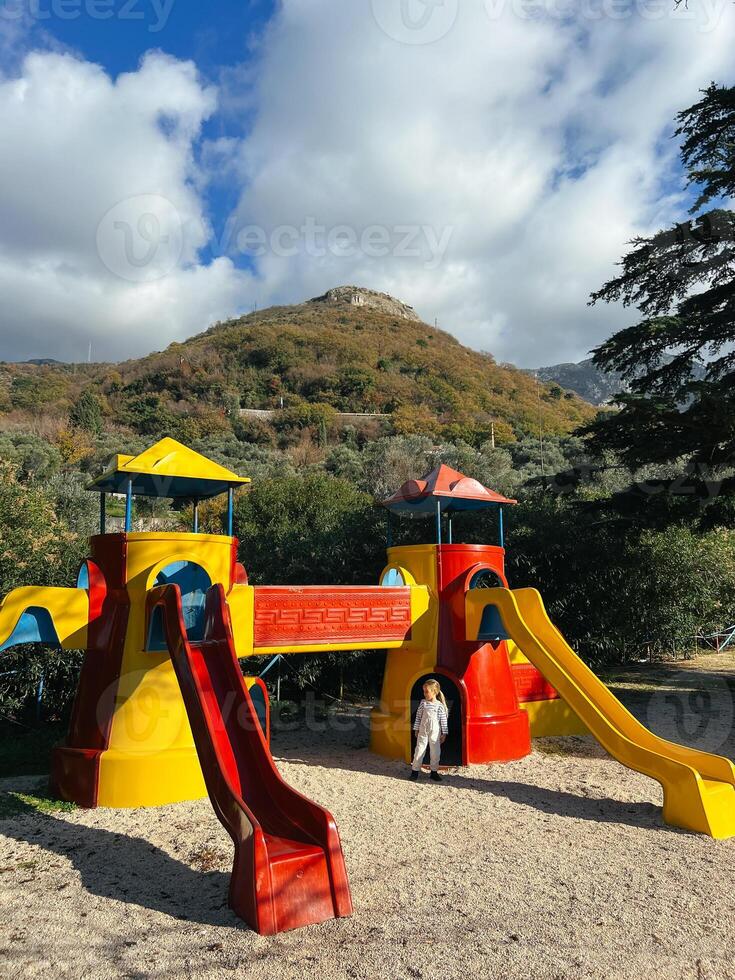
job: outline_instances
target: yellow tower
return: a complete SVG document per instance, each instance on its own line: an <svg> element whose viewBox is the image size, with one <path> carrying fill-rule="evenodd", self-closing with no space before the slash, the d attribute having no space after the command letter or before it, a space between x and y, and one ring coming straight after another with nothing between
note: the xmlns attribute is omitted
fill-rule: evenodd
<svg viewBox="0 0 735 980"><path fill-rule="evenodd" d="M182 696L165 643L156 621L146 622L146 595L157 585L175 583L180 587L187 628L194 639L202 626L204 597L212 585L221 584L229 595L245 576L237 564L236 543L232 535L233 489L250 482L167 437L137 457L117 456L111 469L89 487L101 494L101 534L92 538L85 579L90 608L86 656L67 743L56 751L52 778L60 795L90 805L121 807L162 804L207 795ZM194 533L132 532L133 499L140 495L194 501ZM198 502L227 493L226 535L200 534L198 526ZM124 532L106 534L105 500L108 493L125 494Z"/></svg>

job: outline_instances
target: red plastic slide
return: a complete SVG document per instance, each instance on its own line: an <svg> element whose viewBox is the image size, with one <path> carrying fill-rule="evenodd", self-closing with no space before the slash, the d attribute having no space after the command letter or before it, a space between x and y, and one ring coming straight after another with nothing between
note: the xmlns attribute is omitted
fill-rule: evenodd
<svg viewBox="0 0 735 980"><path fill-rule="evenodd" d="M293 789L281 777L270 754L234 652L230 619L222 585L212 586L206 597L204 641L192 642L187 639L178 586L170 585L150 590L149 616L157 606L163 612L165 635L186 708L208 792L216 814L234 842L235 852L228 902L235 912L260 934L271 934L352 914L351 896L337 828L333 817L326 810Z"/></svg>

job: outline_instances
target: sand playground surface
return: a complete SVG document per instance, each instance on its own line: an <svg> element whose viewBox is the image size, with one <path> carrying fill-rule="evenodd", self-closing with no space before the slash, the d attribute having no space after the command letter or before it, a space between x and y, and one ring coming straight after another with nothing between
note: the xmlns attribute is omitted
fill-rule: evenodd
<svg viewBox="0 0 735 980"><path fill-rule="evenodd" d="M617 764L589 737L537 740L533 755L515 763L450 770L443 784L408 781L406 765L369 753L366 711L317 730L274 731L271 750L286 780L333 812L340 831L355 905L355 916L268 938L256 935L235 917L225 903L233 847L206 800L149 809L41 813L31 809L0 819L0 977L108 978L363 978L393 980L468 978L686 978L716 980L735 978L735 840L720 842L667 827L660 818L661 791L658 784ZM674 665L612 685L619 697L661 734L733 757L733 690L735 658L732 654ZM0 780L0 790L28 792L39 786L39 776Z"/></svg>

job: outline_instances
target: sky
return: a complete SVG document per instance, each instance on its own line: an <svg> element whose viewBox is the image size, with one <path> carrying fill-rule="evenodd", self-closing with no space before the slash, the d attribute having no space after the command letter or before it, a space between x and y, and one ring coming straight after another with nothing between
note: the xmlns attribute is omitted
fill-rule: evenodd
<svg viewBox="0 0 735 980"><path fill-rule="evenodd" d="M684 218L689 202L673 136L675 117L708 83L735 84L735 3L722 0L580 0L167 0L0 0L0 359L120 360L144 354L201 332L214 322L270 305L301 302L339 284L354 284L393 294L472 347L527 368L580 359L614 331L636 321L636 311L614 305L588 306L589 293L611 278L629 240Z"/></svg>

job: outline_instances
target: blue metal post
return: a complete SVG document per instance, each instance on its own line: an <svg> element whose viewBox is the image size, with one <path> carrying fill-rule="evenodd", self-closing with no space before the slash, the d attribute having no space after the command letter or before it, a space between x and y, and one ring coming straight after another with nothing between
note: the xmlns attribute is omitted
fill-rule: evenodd
<svg viewBox="0 0 735 980"><path fill-rule="evenodd" d="M36 698L36 720L40 722L42 708L42 704L45 682L44 674L42 673L37 687Z"/></svg>
<svg viewBox="0 0 735 980"><path fill-rule="evenodd" d="M193 533L197 534L199 531L199 501L195 499L194 503L193 524Z"/></svg>
<svg viewBox="0 0 735 980"><path fill-rule="evenodd" d="M228 500L227 523L227 535L231 537L233 536L234 524L234 488L230 487L228 491Z"/></svg>
<svg viewBox="0 0 735 980"><path fill-rule="evenodd" d="M441 504L439 499L437 499L436 527L437 533L437 544L441 546L442 540L441 515Z"/></svg>
<svg viewBox="0 0 735 980"><path fill-rule="evenodd" d="M448 544L452 545L453 541L453 530L452 517L449 513L448 520Z"/></svg>
<svg viewBox="0 0 735 980"><path fill-rule="evenodd" d="M503 507L499 506L498 510L499 520L499 543L501 548L505 547L504 521L503 512Z"/></svg>
<svg viewBox="0 0 735 980"><path fill-rule="evenodd" d="M128 533L132 530L132 504L133 500L132 487L132 479L127 480L126 494L125 517L125 532Z"/></svg>
<svg viewBox="0 0 735 980"><path fill-rule="evenodd" d="M279 653L272 658L258 676L262 679L272 666L273 666L280 660L281 656Z"/></svg>
<svg viewBox="0 0 735 980"><path fill-rule="evenodd" d="M106 495L104 492L100 494L100 534L102 535L106 534Z"/></svg>

